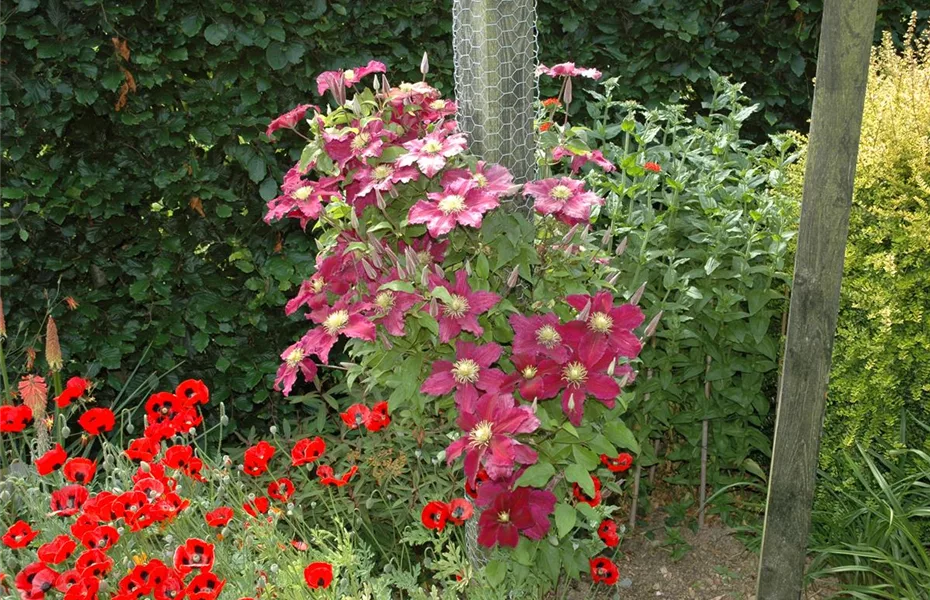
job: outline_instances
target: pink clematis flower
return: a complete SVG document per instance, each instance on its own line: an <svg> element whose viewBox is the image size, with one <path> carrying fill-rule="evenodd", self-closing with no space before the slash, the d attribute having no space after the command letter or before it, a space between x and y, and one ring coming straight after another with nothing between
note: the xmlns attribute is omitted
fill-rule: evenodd
<svg viewBox="0 0 930 600"><path fill-rule="evenodd" d="M372 167L364 166L355 174L354 179L359 182L358 190L356 194L359 198L367 196L376 190L384 194L389 193L397 184L415 181L420 177L419 171L414 167L399 167L395 164L389 163L381 163Z"/></svg>
<svg viewBox="0 0 930 600"><path fill-rule="evenodd" d="M453 169L444 173L441 182L444 188L457 180L464 179L473 181L479 189L488 194L498 197L510 195L516 192L519 187L514 185L513 177L506 168L498 164L489 164L479 160L474 171L467 169Z"/></svg>
<svg viewBox="0 0 930 600"><path fill-rule="evenodd" d="M572 173L577 173L584 164L591 162L600 167L606 172L611 172L617 169L599 150L575 152L563 146L559 145L554 148L552 152L552 159L557 162L566 157L571 158L570 166Z"/></svg>
<svg viewBox="0 0 930 600"><path fill-rule="evenodd" d="M537 452L512 437L522 433L533 433L541 424L530 405L518 405L510 394L502 394L495 391L484 394L470 406L461 406L457 425L466 433L446 448L447 463L451 463L464 453L464 469L469 485L474 486L479 467L483 466L492 480L506 478L512 475L516 464L533 465L538 459Z"/></svg>
<svg viewBox="0 0 930 600"><path fill-rule="evenodd" d="M444 260L446 251L449 245L449 240L439 241L434 240L429 235L413 239L409 245L401 239L398 245L400 252L406 254L406 249L409 247L413 252L417 262L421 266L430 266L434 263L441 265Z"/></svg>
<svg viewBox="0 0 930 600"><path fill-rule="evenodd" d="M609 408L613 408L617 397L620 393L620 386L614 378L606 373L614 358L605 354L599 357L574 353L560 369L546 378L545 384L548 389L562 390L562 409L573 425L579 426L582 420L585 400L589 394Z"/></svg>
<svg viewBox="0 0 930 600"><path fill-rule="evenodd" d="M449 232L457 225L462 225L479 228L483 218L483 214L500 205L497 198L484 192L472 181L461 179L453 182L441 192L428 194L429 201L419 201L410 208L408 215L408 222L414 224L426 224L431 237L437 238Z"/></svg>
<svg viewBox="0 0 930 600"><path fill-rule="evenodd" d="M478 346L469 342L457 341L456 346L456 360L452 362L441 360L435 361L432 366L432 373L421 386L421 393L437 396L448 394L454 389L456 405L460 407L470 407L479 398L479 391L486 392L496 390L505 379L504 373L498 369L494 369L490 366L500 358L503 349L498 345L493 343Z"/></svg>
<svg viewBox="0 0 930 600"><path fill-rule="evenodd" d="M569 351L565 345L560 332L560 321L556 315L551 313L527 317L514 312L508 319L514 331L513 350L514 354L522 354L531 356L540 355L562 364L568 359Z"/></svg>
<svg viewBox="0 0 930 600"><path fill-rule="evenodd" d="M592 207L596 205L603 205L604 199L591 192L584 192L584 181L564 177L559 178L550 178L529 183L524 186L524 194L535 198L534 209L539 213L545 215L553 214L560 220L570 225L587 222L590 217Z"/></svg>
<svg viewBox="0 0 930 600"><path fill-rule="evenodd" d="M341 81L345 88L351 87L358 83L366 76L375 73L386 73L386 64L372 60L366 66L345 70L329 71L321 73L316 79L318 92L321 95L331 89L335 90Z"/></svg>
<svg viewBox="0 0 930 600"><path fill-rule="evenodd" d="M380 157L384 149L386 143L396 138L396 133L384 128L384 122L377 118L369 121L363 126L357 119L352 128L344 127L339 130L338 134L332 134L324 131L322 135L324 142L324 151L343 169L350 160L354 159L361 160Z"/></svg>
<svg viewBox="0 0 930 600"><path fill-rule="evenodd" d="M371 302L372 310L372 318L377 322L383 325L388 333L395 336L404 336L405 317L409 310L421 300L419 296L412 293L387 289L380 289L379 285L373 293L374 297ZM380 282L381 285L400 280L395 268L389 276Z"/></svg>
<svg viewBox="0 0 930 600"><path fill-rule="evenodd" d="M308 109L313 109L319 113L319 108L314 105L308 104L303 104L296 107L271 121L266 130L266 136L270 138L275 131L286 128L290 129L294 129L299 122L304 118Z"/></svg>
<svg viewBox="0 0 930 600"><path fill-rule="evenodd" d="M551 527L549 516L553 512L557 499L551 491L520 487L512 491L508 488L498 491L486 505L487 507L479 518L478 524L479 530L478 541L482 546L489 547L496 545L512 548L518 546L520 533L533 540L543 539ZM479 498L495 487L492 483L488 482L479 489Z"/></svg>
<svg viewBox="0 0 930 600"><path fill-rule="evenodd" d="M297 373L300 372L306 382L310 382L317 376L317 366L310 357L311 350L305 335L301 340L286 349L281 355L283 362L278 369L274 383L274 389L282 392L285 397L289 395L296 381Z"/></svg>
<svg viewBox="0 0 930 600"><path fill-rule="evenodd" d="M285 305L285 314L290 315L297 311L300 307L306 305L313 312L326 306L328 301L327 294L331 293L337 296L344 295L355 281L355 272L347 267L346 255L342 254L336 254L326 257L318 256L317 272L302 283L296 296Z"/></svg>
<svg viewBox="0 0 930 600"><path fill-rule="evenodd" d="M579 354L584 355L590 360L597 360L602 354L611 359L618 357L634 358L639 355L642 345L639 338L631 331L643 323L644 315L639 307L630 303L614 306L613 297L608 291L600 291L595 296L579 295L567 296L566 302L581 313L588 309L587 319L583 321L573 321L563 326L561 330L569 345L578 349Z"/></svg>
<svg viewBox="0 0 930 600"><path fill-rule="evenodd" d="M317 181L305 180L297 164L285 176L281 189L283 194L268 202L268 211L263 219L267 223L287 217L298 219L303 230L310 221L318 219L322 209L322 203L340 197L341 193L339 189L340 179L333 177L324 177Z"/></svg>
<svg viewBox="0 0 930 600"><path fill-rule="evenodd" d="M397 162L398 166L409 166L416 163L419 169L428 177L433 177L446 165L447 159L459 154L465 150L467 142L463 133L454 133L450 135L446 129L438 129L421 138L412 140L403 144L408 153L398 158Z"/></svg>
<svg viewBox="0 0 930 600"><path fill-rule="evenodd" d="M447 343L464 329L478 337L482 336L484 332L478 321L478 316L487 311L499 302L500 296L492 292L486 291L472 291L467 280L467 274L463 271L457 271L455 285L450 285L447 281L435 274L429 276L432 287L444 287L449 293L451 299L447 301L442 301L437 319L439 324L439 339L441 343Z"/></svg>
<svg viewBox="0 0 930 600"><path fill-rule="evenodd" d="M515 371L507 377L504 383L500 386L501 390L512 389L515 385L521 398L528 402L539 400L545 400L553 397L559 392L558 388L551 389L546 385L561 369L560 364L552 360L531 356L515 354L511 357L511 361L514 365Z"/></svg>
<svg viewBox="0 0 930 600"><path fill-rule="evenodd" d="M322 325L311 330L304 336L306 348L319 357L323 364L327 364L329 351L338 339L340 335L370 341L375 340L376 330L375 324L359 313L368 309L369 305L360 302L349 306L344 298L336 302L331 309L325 311L325 317L315 321Z"/></svg>
<svg viewBox="0 0 930 600"><path fill-rule="evenodd" d="M555 65L552 67L548 67L541 63L536 69L536 76L545 74L551 77L565 77L580 76L592 79L597 81L603 74L596 69L592 68L577 67L572 61Z"/></svg>

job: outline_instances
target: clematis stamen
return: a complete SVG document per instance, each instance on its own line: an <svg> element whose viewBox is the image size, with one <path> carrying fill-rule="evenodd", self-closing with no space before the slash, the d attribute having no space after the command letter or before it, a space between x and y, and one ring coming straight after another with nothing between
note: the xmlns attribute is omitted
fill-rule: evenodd
<svg viewBox="0 0 930 600"><path fill-rule="evenodd" d="M561 336L553 326L548 324L539 328L536 333L536 338L539 344L549 349L553 348L561 342Z"/></svg>
<svg viewBox="0 0 930 600"><path fill-rule="evenodd" d="M451 371L454 379L461 384L473 384L478 381L480 372L480 365L475 361L471 359L463 359L454 363Z"/></svg>
<svg viewBox="0 0 930 600"><path fill-rule="evenodd" d="M575 361L568 364L563 368L562 375L568 386L576 388L581 387L587 379L588 375L587 369L582 363Z"/></svg>
<svg viewBox="0 0 930 600"><path fill-rule="evenodd" d="M588 327L594 332L602 334L610 333L613 327L613 319L607 314L603 312L595 312L590 318L588 322Z"/></svg>
<svg viewBox="0 0 930 600"><path fill-rule="evenodd" d="M445 304L443 310L446 316L453 318L460 318L468 312L469 308L469 304L467 299L461 295L453 294L451 297L451 302Z"/></svg>
<svg viewBox="0 0 930 600"><path fill-rule="evenodd" d="M329 335L335 335L345 327L349 320L349 313L345 310L339 310L330 314L322 323L323 327Z"/></svg>
<svg viewBox="0 0 930 600"><path fill-rule="evenodd" d="M491 422L485 420L477 424L468 434L471 446L478 448L487 447L493 436L493 427Z"/></svg>

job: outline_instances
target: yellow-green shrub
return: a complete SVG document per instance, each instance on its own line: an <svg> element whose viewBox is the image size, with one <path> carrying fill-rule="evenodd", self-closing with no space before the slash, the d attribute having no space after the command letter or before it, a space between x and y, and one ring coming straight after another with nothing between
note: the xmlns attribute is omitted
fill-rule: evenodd
<svg viewBox="0 0 930 600"><path fill-rule="evenodd" d="M915 418L927 423L930 412L930 29L917 36L915 12L902 51L897 51L888 32L872 55L860 145L839 319L822 451L824 467L831 467L837 448L881 439L894 444L930 447L927 430L914 422ZM793 174L799 198L803 160Z"/></svg>

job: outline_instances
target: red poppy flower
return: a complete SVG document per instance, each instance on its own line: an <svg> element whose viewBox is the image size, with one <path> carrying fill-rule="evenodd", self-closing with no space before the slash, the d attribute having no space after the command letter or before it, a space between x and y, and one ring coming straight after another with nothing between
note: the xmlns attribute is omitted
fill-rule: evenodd
<svg viewBox="0 0 930 600"><path fill-rule="evenodd" d="M427 529L442 531L443 530L450 515L450 511L449 507L446 503L438 501L430 501L423 509L421 513L421 521Z"/></svg>
<svg viewBox="0 0 930 600"><path fill-rule="evenodd" d="M386 427L392 422L388 410L388 401L377 402L372 408L369 419L365 424L366 427L369 431L376 432Z"/></svg>
<svg viewBox="0 0 930 600"><path fill-rule="evenodd" d="M143 436L157 443L164 441L174 436L178 432L171 421L166 422L156 423L151 423L145 428Z"/></svg>
<svg viewBox="0 0 930 600"><path fill-rule="evenodd" d="M171 491L166 493L165 495L157 504L158 509L162 511L168 518L175 516L190 505L190 501L181 497L175 492Z"/></svg>
<svg viewBox="0 0 930 600"><path fill-rule="evenodd" d="M205 514L205 520L208 525L212 527L224 527L230 522L234 515L233 509L226 507L219 507Z"/></svg>
<svg viewBox="0 0 930 600"><path fill-rule="evenodd" d="M80 540L84 534L99 525L101 521L97 517L82 513L75 520L69 528L70 533L75 539Z"/></svg>
<svg viewBox="0 0 930 600"><path fill-rule="evenodd" d="M115 424L115 417L112 411L108 408L97 407L90 409L80 416L77 423L90 435L98 435L104 432L112 431Z"/></svg>
<svg viewBox="0 0 930 600"><path fill-rule="evenodd" d="M185 406L184 400L169 392L158 392L149 397L145 404L145 409L149 424L158 424L170 422Z"/></svg>
<svg viewBox="0 0 930 600"><path fill-rule="evenodd" d="M89 459L81 457L75 457L66 462L63 469L63 474L68 481L84 485L88 484L94 477L96 470L96 463Z"/></svg>
<svg viewBox="0 0 930 600"><path fill-rule="evenodd" d="M0 433L18 433L23 431L33 419L33 414L32 409L25 405L0 405Z"/></svg>
<svg viewBox="0 0 930 600"><path fill-rule="evenodd" d="M357 403L352 405L345 411L340 414L342 421L351 429L355 429L362 425L367 425L370 418L370 410L365 404Z"/></svg>
<svg viewBox="0 0 930 600"><path fill-rule="evenodd" d="M203 461L197 457L192 457L185 471L184 471L187 476L194 480L201 482L205 482L207 480L203 477L202 473L204 465Z"/></svg>
<svg viewBox="0 0 930 600"><path fill-rule="evenodd" d="M133 487L134 491L142 492L145 496L148 502L154 502L163 496L166 492L166 488L163 482L153 477L149 477L147 478L136 481Z"/></svg>
<svg viewBox="0 0 930 600"><path fill-rule="evenodd" d="M243 461L245 473L252 476L258 476L267 471L268 463L274 454L276 450L273 446L266 441L262 440L257 444L245 450Z"/></svg>
<svg viewBox="0 0 930 600"><path fill-rule="evenodd" d="M90 549L83 552L76 560L75 567L81 574L82 578L92 577L99 579L109 573L113 566L114 562L103 550L95 549Z"/></svg>
<svg viewBox="0 0 930 600"><path fill-rule="evenodd" d="M159 442L154 439L144 437L131 440L127 448L124 452L126 456L132 460L138 461L153 462L160 449Z"/></svg>
<svg viewBox="0 0 930 600"><path fill-rule="evenodd" d="M92 577L82 577L79 580L70 586L64 593L63 600L98 600L98 593L100 585L99 580ZM118 599L121 600L129 600L127 599ZM118 598L114 595L114 599Z"/></svg>
<svg viewBox="0 0 930 600"><path fill-rule="evenodd" d="M2 536L2 540L6 546L12 549L17 549L26 547L40 532L37 530L33 530L29 524L22 520L19 520L9 527L6 533Z"/></svg>
<svg viewBox="0 0 930 600"><path fill-rule="evenodd" d="M189 538L185 543L177 548L174 555L174 569L183 576L196 569L203 571L209 570L212 568L214 560L214 546L200 539L194 538Z"/></svg>
<svg viewBox="0 0 930 600"><path fill-rule="evenodd" d="M293 496L295 489L293 482L287 478L280 478L277 480L269 483L267 490L270 497L285 503Z"/></svg>
<svg viewBox="0 0 930 600"><path fill-rule="evenodd" d="M590 506L595 507L599 505L601 501L601 483L598 477L591 475L595 490L595 495L592 497L587 496L580 486L576 483L573 484L573 495L578 502L589 504Z"/></svg>
<svg viewBox="0 0 930 600"><path fill-rule="evenodd" d="M196 404L206 404L209 400L209 391L206 385L200 380L189 379L182 382L178 385L175 391L176 396L187 401L188 406Z"/></svg>
<svg viewBox="0 0 930 600"><path fill-rule="evenodd" d="M66 452L61 445L56 443L56 447L47 451L40 457L34 460L37 471L40 476L45 476L57 470L63 466L68 457Z"/></svg>
<svg viewBox="0 0 930 600"><path fill-rule="evenodd" d="M19 572L15 578L15 583L23 600L41 600L47 591L54 587L59 574L41 562L35 562L28 565Z"/></svg>
<svg viewBox="0 0 930 600"><path fill-rule="evenodd" d="M38 559L47 564L58 564L69 558L77 546L76 542L69 536L65 534L62 534L57 536L51 541L40 546L37 553Z"/></svg>
<svg viewBox="0 0 930 600"><path fill-rule="evenodd" d="M141 580L147 582L152 590L164 582L172 572L168 568L166 564L160 560L156 559L152 559L146 563L139 565L134 568L133 572L137 574Z"/></svg>
<svg viewBox="0 0 930 600"><path fill-rule="evenodd" d="M292 466L299 466L312 463L322 456L326 449L325 441L318 436L312 439L305 438L298 441L295 445L291 452L292 462Z"/></svg>
<svg viewBox="0 0 930 600"><path fill-rule="evenodd" d="M167 467L178 470L183 470L187 468L190 462L193 457L194 451L191 446L183 445L175 445L168 448L165 453L162 463Z"/></svg>
<svg viewBox="0 0 930 600"><path fill-rule="evenodd" d="M91 382L80 377L72 377L67 381L66 386L60 395L55 398L56 406L60 409L65 408L72 402L84 395L91 384Z"/></svg>
<svg viewBox="0 0 930 600"><path fill-rule="evenodd" d="M291 543L292 547L299 551L305 551L309 549L309 545L306 542L298 540L292 540Z"/></svg>
<svg viewBox="0 0 930 600"><path fill-rule="evenodd" d="M243 508L247 514L253 517L257 517L260 514L265 514L268 512L270 504L267 497L262 496L254 499L243 504Z"/></svg>
<svg viewBox="0 0 930 600"><path fill-rule="evenodd" d="M345 473L341 477L336 477L333 468L328 465L322 465L317 468L316 474L318 477L321 484L326 485L332 485L336 487L344 487L349 481L358 471L358 467L354 465Z"/></svg>
<svg viewBox="0 0 930 600"><path fill-rule="evenodd" d="M656 172L661 172L661 166L654 162L646 162L643 166L644 169L649 171Z"/></svg>
<svg viewBox="0 0 930 600"><path fill-rule="evenodd" d="M598 557L590 559L589 563L591 576L594 581L600 583L607 585L613 585L617 583L619 576L619 572L617 566L612 561L605 557Z"/></svg>
<svg viewBox="0 0 930 600"><path fill-rule="evenodd" d="M114 499L113 511L118 518L131 519L134 514L139 511L148 504L148 498L144 492L136 490L130 490L121 494Z"/></svg>
<svg viewBox="0 0 930 600"><path fill-rule="evenodd" d="M55 589L61 592L67 592L69 588L81 581L81 573L75 569L69 569L58 575L55 581Z"/></svg>
<svg viewBox="0 0 930 600"><path fill-rule="evenodd" d="M179 433L189 433L203 422L203 417L195 408L185 408L172 419L171 426Z"/></svg>
<svg viewBox="0 0 930 600"><path fill-rule="evenodd" d="M620 540L617 531L617 526L616 522L610 519L607 519L602 522L598 528L598 534L601 540L604 542L606 546L613 548L617 546Z"/></svg>
<svg viewBox="0 0 930 600"><path fill-rule="evenodd" d="M101 525L87 532L81 537L81 541L84 546L89 549L97 549L105 552L111 548L119 539L119 534L115 527L108 525Z"/></svg>
<svg viewBox="0 0 930 600"><path fill-rule="evenodd" d="M152 586L141 578L139 574L139 564L131 572L119 580L118 590L120 594L114 597L119 598L123 598L126 600L139 600L150 592Z"/></svg>
<svg viewBox="0 0 930 600"><path fill-rule="evenodd" d="M615 473L628 471L633 462L633 456L624 452L619 454L615 457L611 457L605 454L600 454L600 460L608 470Z"/></svg>
<svg viewBox="0 0 930 600"><path fill-rule="evenodd" d="M456 525L461 525L473 516L474 512L474 508L471 502L464 498L458 498L452 500L448 505L448 509L449 513L448 517L451 522Z"/></svg>
<svg viewBox="0 0 930 600"><path fill-rule="evenodd" d="M315 562L308 565L304 571L304 577L307 584L311 589L328 588L332 581L333 577L333 570L331 564L323 562Z"/></svg>
<svg viewBox="0 0 930 600"><path fill-rule="evenodd" d="M180 600L186 593L184 581L176 574L169 570L165 574L161 581L154 586L153 593L155 600Z"/></svg>
<svg viewBox="0 0 930 600"><path fill-rule="evenodd" d="M489 476L484 467L480 467L476 475L474 485L470 484L467 477L465 484L465 493L473 499L477 499L479 489L483 483L489 480Z"/></svg>
<svg viewBox="0 0 930 600"><path fill-rule="evenodd" d="M545 132L549 130L552 126L554 124L550 121L545 121L539 125L539 131L541 132Z"/></svg>
<svg viewBox="0 0 930 600"><path fill-rule="evenodd" d="M188 600L215 600L225 585L226 580L221 580L212 572L206 571L199 574L193 578L185 590Z"/></svg>
<svg viewBox="0 0 930 600"><path fill-rule="evenodd" d="M71 516L77 514L87 499L89 494L86 487L79 485L68 485L52 492L50 498L50 502L52 514L59 516Z"/></svg>

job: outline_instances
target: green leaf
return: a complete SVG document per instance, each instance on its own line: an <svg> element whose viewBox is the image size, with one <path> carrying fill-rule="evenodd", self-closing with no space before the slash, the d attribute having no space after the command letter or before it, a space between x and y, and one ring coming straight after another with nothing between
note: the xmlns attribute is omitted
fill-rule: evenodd
<svg viewBox="0 0 930 600"><path fill-rule="evenodd" d="M574 460L580 465L588 471L594 471L600 463L599 457L592 451L578 444L572 446Z"/></svg>
<svg viewBox="0 0 930 600"><path fill-rule="evenodd" d="M278 42L273 42L266 48L266 59L270 67L275 70L280 70L287 66L289 61L282 44Z"/></svg>
<svg viewBox="0 0 930 600"><path fill-rule="evenodd" d="M555 473L555 469L549 462L540 462L529 467L518 480L515 485L518 486L527 486L541 488L547 484Z"/></svg>
<svg viewBox="0 0 930 600"><path fill-rule="evenodd" d="M575 525L577 520L577 513L574 507L565 503L559 503L556 507L554 512L557 531L560 538L563 538L571 532Z"/></svg>
<svg viewBox="0 0 930 600"><path fill-rule="evenodd" d="M216 214L220 217L225 219L232 215L232 209L228 205L224 204L219 204L216 208Z"/></svg>
<svg viewBox="0 0 930 600"><path fill-rule="evenodd" d="M183 18L180 23L182 32L188 37L192 37L198 33L203 25L205 19L199 13L194 15L189 15Z"/></svg>
<svg viewBox="0 0 930 600"><path fill-rule="evenodd" d="M573 483L577 483L589 497L595 496L595 489L593 481L588 471L578 464L570 464L565 470L565 476L568 481Z"/></svg>
<svg viewBox="0 0 930 600"><path fill-rule="evenodd" d="M446 304L451 304L453 300L449 290L442 286L436 286L431 292L431 297L438 299Z"/></svg>
<svg viewBox="0 0 930 600"><path fill-rule="evenodd" d="M253 182L257 183L263 180L266 175L266 165L264 160L258 155L253 155L248 162L248 169L249 177Z"/></svg>
<svg viewBox="0 0 930 600"><path fill-rule="evenodd" d="M396 280L384 284L379 287L379 290L388 290L400 292L416 293L416 290L414 286L408 282L400 280Z"/></svg>
<svg viewBox="0 0 930 600"><path fill-rule="evenodd" d="M191 341L195 349L198 353L203 352L208 345L210 341L210 337L207 333L202 331L198 331L192 336Z"/></svg>
<svg viewBox="0 0 930 600"><path fill-rule="evenodd" d="M499 560L491 560L485 567L485 574L488 578L488 582L494 587L500 586L506 576L508 568L506 562Z"/></svg>
<svg viewBox="0 0 930 600"><path fill-rule="evenodd" d="M224 24L220 23L214 23L207 27L204 32L204 36L209 43L215 46L224 42L227 38L230 32L228 27Z"/></svg>
<svg viewBox="0 0 930 600"><path fill-rule="evenodd" d="M614 420L606 423L603 429L604 433L610 441L618 447L628 449L637 455L640 451L640 447L634 435L621 420Z"/></svg>
<svg viewBox="0 0 930 600"><path fill-rule="evenodd" d="M266 201L269 201L276 197L278 189L278 185L275 179L271 177L267 177L262 183L259 188L259 193L262 199Z"/></svg>
<svg viewBox="0 0 930 600"><path fill-rule="evenodd" d="M478 255L476 262L475 269L475 274L480 278L484 280L488 280L489 270L489 263L487 258L483 253Z"/></svg>

